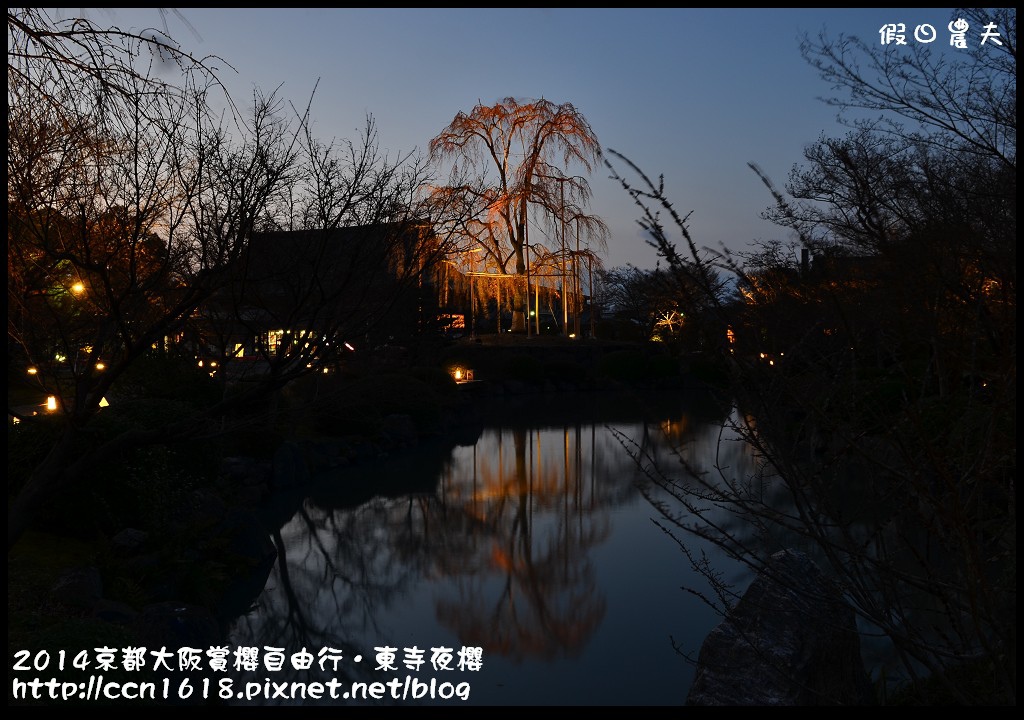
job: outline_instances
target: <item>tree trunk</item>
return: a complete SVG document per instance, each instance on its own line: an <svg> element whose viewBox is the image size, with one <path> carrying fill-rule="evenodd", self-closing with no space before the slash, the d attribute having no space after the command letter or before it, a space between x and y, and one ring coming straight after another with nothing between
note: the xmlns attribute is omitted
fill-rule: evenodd
<svg viewBox="0 0 1024 720"><path fill-rule="evenodd" d="M520 309L518 310L514 310L512 316L512 324L511 331L514 333L526 333L525 312ZM525 301L521 292L517 291L515 295L517 305Z"/></svg>
<svg viewBox="0 0 1024 720"><path fill-rule="evenodd" d="M44 504L56 496L66 487L84 477L87 469L124 454L128 449L151 444L180 433L183 427L193 427L198 420L193 418L147 430L129 430L98 446L84 451L76 451L75 447L80 437L81 429L69 423L61 436L53 445L45 458L37 465L25 485L9 505L8 516L8 553L15 546L20 538L32 525Z"/></svg>
<svg viewBox="0 0 1024 720"><path fill-rule="evenodd" d="M22 536L30 527L40 509L49 498L68 482L68 478L79 464L69 467L68 463L77 433L73 428L69 427L43 460L34 470L26 483L9 506L8 515L8 553L14 547Z"/></svg>

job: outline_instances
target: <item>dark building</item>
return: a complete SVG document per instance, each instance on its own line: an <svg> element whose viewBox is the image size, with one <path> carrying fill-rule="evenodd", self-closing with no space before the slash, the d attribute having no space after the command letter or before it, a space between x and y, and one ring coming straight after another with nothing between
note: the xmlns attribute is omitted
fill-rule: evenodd
<svg viewBox="0 0 1024 720"><path fill-rule="evenodd" d="M225 286L204 309L197 325L200 355L240 361L273 361L291 354L296 361L324 364L344 353L345 343L364 346L421 332L426 313L432 313L433 286L442 248L427 226L413 223L391 223L320 230L286 231L253 233L248 247ZM306 352L284 352L299 343Z"/></svg>

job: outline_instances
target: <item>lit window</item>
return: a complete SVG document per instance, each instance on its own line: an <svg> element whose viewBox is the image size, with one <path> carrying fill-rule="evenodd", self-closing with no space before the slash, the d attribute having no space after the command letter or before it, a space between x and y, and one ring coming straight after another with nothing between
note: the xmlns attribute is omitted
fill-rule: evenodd
<svg viewBox="0 0 1024 720"><path fill-rule="evenodd" d="M267 333L267 347L270 353L276 353L283 337L285 333L283 330L277 330L275 331L271 331Z"/></svg>

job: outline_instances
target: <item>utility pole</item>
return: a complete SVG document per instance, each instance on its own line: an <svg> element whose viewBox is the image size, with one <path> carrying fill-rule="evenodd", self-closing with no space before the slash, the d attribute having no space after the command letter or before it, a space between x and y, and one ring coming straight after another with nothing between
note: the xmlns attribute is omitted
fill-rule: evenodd
<svg viewBox="0 0 1024 720"><path fill-rule="evenodd" d="M591 335L591 339L596 338L596 298L593 281L593 258L591 254L588 254L588 273L589 277L588 284L591 299L590 304L591 316L590 314Z"/></svg>
<svg viewBox="0 0 1024 720"><path fill-rule="evenodd" d="M579 262L580 257L579 216L576 219L576 253L573 261L575 297L576 301L574 322L576 339L581 339L581 317L583 306Z"/></svg>
<svg viewBox="0 0 1024 720"><path fill-rule="evenodd" d="M540 337L540 320L539 297L540 282L535 283L535 334Z"/></svg>
<svg viewBox="0 0 1024 720"><path fill-rule="evenodd" d="M528 338L531 336L530 309L530 260L529 229L529 220L528 215L524 218L523 243L525 247L526 273L526 291L524 296L525 306L525 318L526 334ZM528 203L525 210L528 212Z"/></svg>
<svg viewBox="0 0 1024 720"><path fill-rule="evenodd" d="M561 253L561 295L563 315L563 333L567 338L569 334L568 321L568 308L567 304L568 296L566 284L566 253L565 228L564 181L560 183L561 196L560 205L561 235L560 239Z"/></svg>

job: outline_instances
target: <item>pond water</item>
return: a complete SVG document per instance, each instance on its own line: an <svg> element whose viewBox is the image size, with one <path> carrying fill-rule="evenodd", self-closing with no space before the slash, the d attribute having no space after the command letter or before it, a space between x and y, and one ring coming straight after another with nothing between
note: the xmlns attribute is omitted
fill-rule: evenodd
<svg viewBox="0 0 1024 720"><path fill-rule="evenodd" d="M732 408L701 393L691 392L657 399L623 402L604 396L547 396L501 403L493 419L484 419L478 433L456 445L426 444L396 458L331 471L297 498L277 504L274 540L282 551L252 611L236 620L229 635L233 645L280 648L287 656L304 649L314 657L310 670L235 671L235 688L249 682L325 683L336 677L338 698L265 698L233 701L253 705L437 704L442 705L682 705L695 672L683 653L696 657L705 636L722 618L686 588L706 593L708 584L692 569L676 541L654 522L659 515L650 499L663 499L620 441L634 442L667 473L682 473L678 451L691 466L709 469L717 462L742 473L751 459L739 443L721 445L719 427ZM692 544L743 590L749 578L713 548ZM381 699L343 698L351 682L388 683ZM479 648L478 669L458 669L462 648ZM379 650L393 647L395 670L378 670ZM433 669L434 648L439 662L449 655L451 670Z"/></svg>

